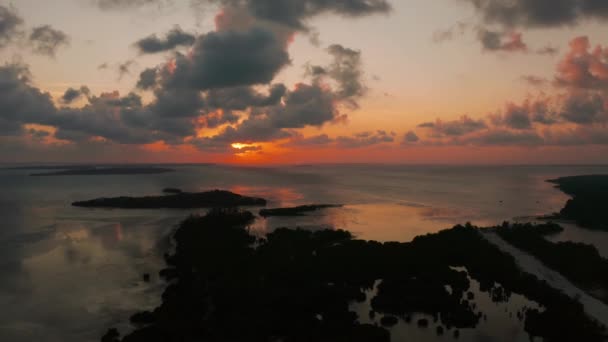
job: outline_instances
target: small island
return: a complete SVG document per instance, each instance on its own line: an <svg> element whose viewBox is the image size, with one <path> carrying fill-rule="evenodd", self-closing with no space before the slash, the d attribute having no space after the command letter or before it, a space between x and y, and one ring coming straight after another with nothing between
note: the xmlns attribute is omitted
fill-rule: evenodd
<svg viewBox="0 0 608 342"><path fill-rule="evenodd" d="M582 176L564 177L548 181L557 185L555 186L572 197L566 204L564 208L557 214L551 217L572 220L582 226L587 228L608 231L608 175L590 175L586 176Z"/></svg>
<svg viewBox="0 0 608 342"><path fill-rule="evenodd" d="M225 207L252 206L265 206L267 202L265 199L261 198L244 196L227 191L217 190L211 191L194 193L182 192L174 194L159 196L131 197L100 198L86 201L73 202L72 205L77 207L98 208L137 209L189 209L202 208Z"/></svg>
<svg viewBox="0 0 608 342"><path fill-rule="evenodd" d="M65 170L41 173L34 173L29 175L32 176L40 177L49 176L87 176L110 175L135 175L158 174L174 172L175 170L167 168L149 167L131 167L109 168L102 167L104 168L73 168Z"/></svg>
<svg viewBox="0 0 608 342"><path fill-rule="evenodd" d="M317 211L322 209L333 208L338 208L344 205L328 204L317 204L315 205L306 205L294 207L284 208L264 209L260 210L259 215L263 217L278 216L303 216L305 213Z"/></svg>

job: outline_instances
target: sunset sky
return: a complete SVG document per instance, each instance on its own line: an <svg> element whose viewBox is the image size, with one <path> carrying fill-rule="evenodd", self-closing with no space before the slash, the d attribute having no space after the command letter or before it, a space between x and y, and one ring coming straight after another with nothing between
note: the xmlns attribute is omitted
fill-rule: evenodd
<svg viewBox="0 0 608 342"><path fill-rule="evenodd" d="M608 2L603 0L131 0L0 0L0 162L211 162L253 164L368 162L395 163L483 164L608 163L608 46Z"/></svg>

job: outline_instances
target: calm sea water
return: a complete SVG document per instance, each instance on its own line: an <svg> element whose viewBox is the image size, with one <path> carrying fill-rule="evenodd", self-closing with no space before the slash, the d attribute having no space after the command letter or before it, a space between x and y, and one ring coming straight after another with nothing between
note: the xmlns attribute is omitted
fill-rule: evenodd
<svg viewBox="0 0 608 342"><path fill-rule="evenodd" d="M135 310L157 306L163 283L154 278L151 284L142 282L142 274L148 272L155 275L162 266L162 254L168 247L167 235L178 222L195 210L114 210L73 208L70 202L106 196L159 194L164 187L177 187L187 191L225 189L246 195L262 196L270 200L269 207L317 203L345 204L344 208L322 211L306 217L259 219L253 228L262 233L279 227L340 228L349 230L364 239L408 241L417 236L469 221L478 225L491 225L507 220L530 220L535 216L558 211L569 198L544 180L564 176L590 174L608 174L608 166L565 166L459 167L360 165L322 166L315 165L272 168L249 168L218 166L179 166L174 173L156 175L108 176L29 177L27 170L0 170L0 309L0 341L96 341L109 325L122 327ZM608 234L581 229L568 224L566 231L552 239L581 241L595 244L602 254L608 257ZM492 340L528 340L516 323L499 325L511 333L503 332ZM432 333L425 340L434 340Z"/></svg>

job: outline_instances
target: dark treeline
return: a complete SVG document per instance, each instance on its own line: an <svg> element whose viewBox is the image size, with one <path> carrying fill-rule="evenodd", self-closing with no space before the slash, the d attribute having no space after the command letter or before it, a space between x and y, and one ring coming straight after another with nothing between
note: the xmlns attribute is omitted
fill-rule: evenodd
<svg viewBox="0 0 608 342"><path fill-rule="evenodd" d="M587 176L581 176L565 177L549 181L555 183L558 188L572 197L560 212L558 217L576 221L580 225L589 228L608 231L608 175L591 175Z"/></svg>
<svg viewBox="0 0 608 342"><path fill-rule="evenodd" d="M351 302L366 300L366 292L379 280L377 293L371 301L371 315L378 317L383 325L392 326L400 318L407 322L413 313L425 313L434 319L420 319L417 326L458 337L460 329L476 327L484 314L473 305L468 274L452 267L465 267L469 275L480 282L481 291L490 293L494 301L508 301L512 293L519 293L540 304L544 310L526 310L522 315L526 330L533 336L542 336L547 341L603 341L606 337L605 330L585 315L582 305L534 276L520 271L513 258L488 242L476 228L468 225L417 238L411 243L383 243L357 240L348 232L340 230L311 231L279 229L262 238L250 234L246 227L255 218L252 213L234 210L214 210L202 217L190 217L181 224L174 235L176 245L174 253L166 255L167 268L160 273L168 282L161 305L152 311L136 313L130 320L138 328L123 338L112 328L103 338L103 342L213 341L390 341L390 331L384 326L360 324L357 315L348 309Z"/></svg>
<svg viewBox="0 0 608 342"><path fill-rule="evenodd" d="M328 204L315 204L311 205L305 205L294 207L283 208L265 209L260 210L259 214L263 217L278 216L301 216L307 213L329 208L335 208L342 207L342 205Z"/></svg>
<svg viewBox="0 0 608 342"><path fill-rule="evenodd" d="M560 231L552 224L534 226L530 224L515 224L502 226L496 230L501 237L512 245L529 253L537 258L547 266L557 271L588 293L608 304L608 260L603 258L594 246L581 243L569 242L559 242L555 243L545 240L544 235Z"/></svg>
<svg viewBox="0 0 608 342"><path fill-rule="evenodd" d="M186 192L164 191L169 194L160 196L128 197L100 198L86 201L81 201L72 203L73 206L82 207L101 208L140 209L181 208L202 208L225 207L250 206L265 206L267 202L261 198L244 196L227 191L216 190L207 192L193 193ZM177 189L168 189L171 190L179 190Z"/></svg>

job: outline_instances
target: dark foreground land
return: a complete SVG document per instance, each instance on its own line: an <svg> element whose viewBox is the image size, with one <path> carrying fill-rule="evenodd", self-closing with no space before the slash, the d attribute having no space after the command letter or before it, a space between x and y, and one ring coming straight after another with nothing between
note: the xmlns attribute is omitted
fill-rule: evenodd
<svg viewBox="0 0 608 342"><path fill-rule="evenodd" d="M557 185L555 186L572 197L560 212L557 217L575 221L580 225L589 228L608 231L608 175L591 175L587 176L582 176L564 177L548 181Z"/></svg>
<svg viewBox="0 0 608 342"><path fill-rule="evenodd" d="M176 209L208 208L217 207L256 206L266 206L266 199L244 196L227 191L215 190L213 191L195 193L181 192L162 196L128 197L101 198L85 201L76 202L72 203L73 206L95 208L143 209L159 209L163 208Z"/></svg>
<svg viewBox="0 0 608 342"><path fill-rule="evenodd" d="M340 230L311 231L279 229L262 238L250 234L246 227L255 219L250 212L231 210L212 210L204 217L193 216L184 221L174 233L175 252L166 255L167 268L160 275L169 281L160 306L150 312L141 312L132 316L131 321L138 329L122 338L113 328L102 338L103 342L213 341L390 341L390 331L384 326L360 324L356 313L349 311L349 303L365 300L367 291L377 284L377 292L371 301L372 316L381 317L382 324L389 326L395 323L398 317L408 321L414 312L428 314L433 320L422 319L415 323L424 329L434 329L438 333L458 337L460 329L477 327L483 315L472 302L469 276L480 282L480 291L489 293L495 302L505 302L516 292L539 304L543 309L526 309L519 313L529 335L545 337L545 341L604 341L607 336L604 329L585 315L582 305L534 276L520 271L513 257L502 252L484 238L478 229L468 225L417 238L410 243L384 243L356 240L350 233ZM453 267L464 267L469 272L459 271Z"/></svg>
<svg viewBox="0 0 608 342"><path fill-rule="evenodd" d="M535 226L528 224L505 225L495 230L499 236L512 245L531 254L548 267L560 273L589 294L608 304L608 260L603 258L594 246L581 243L569 242L551 242L545 239L546 235L554 234L563 230L557 225L550 223L542 226Z"/></svg>
<svg viewBox="0 0 608 342"><path fill-rule="evenodd" d="M306 205L294 207L285 208L265 209L260 210L259 214L263 217L278 216L302 216L307 213L329 208L338 208L344 205L326 204L316 204L314 205Z"/></svg>
<svg viewBox="0 0 608 342"><path fill-rule="evenodd" d="M173 172L176 170L167 168L149 167L123 167L119 168L73 168L54 172L36 173L31 174L30 176L72 176L76 175L81 176L110 175L130 175L157 174Z"/></svg>

